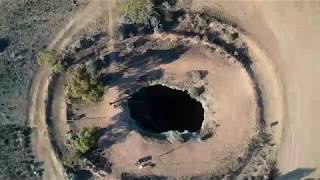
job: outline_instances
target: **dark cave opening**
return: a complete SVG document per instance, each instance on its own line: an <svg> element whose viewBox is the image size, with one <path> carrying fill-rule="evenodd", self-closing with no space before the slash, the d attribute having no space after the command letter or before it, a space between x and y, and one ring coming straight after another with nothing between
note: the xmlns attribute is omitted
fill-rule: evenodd
<svg viewBox="0 0 320 180"><path fill-rule="evenodd" d="M196 132L200 130L204 117L204 110L201 103L190 97L190 95L185 91L178 90L172 89L168 87L160 85L155 85L153 86L143 87L137 92L132 95L128 102L130 114L133 119L142 127L147 130L154 132L159 133L165 132L171 130L176 130L182 132L187 129L190 132Z"/></svg>

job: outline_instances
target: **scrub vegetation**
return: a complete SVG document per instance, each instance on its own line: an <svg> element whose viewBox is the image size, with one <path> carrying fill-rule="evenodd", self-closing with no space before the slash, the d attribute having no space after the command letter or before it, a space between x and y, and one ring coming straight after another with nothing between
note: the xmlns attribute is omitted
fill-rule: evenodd
<svg viewBox="0 0 320 180"><path fill-rule="evenodd" d="M154 4L152 0L130 0L128 3L126 10L126 16L127 20L131 23L138 24L150 25L152 20L152 19L157 17L157 13L154 10Z"/></svg>
<svg viewBox="0 0 320 180"><path fill-rule="evenodd" d="M66 89L66 93L69 101L71 102L80 103L84 103L88 104L100 101L102 100L104 91L103 92L103 87L100 83L95 77L91 77L87 70L84 66L77 66L75 69L70 71L68 75L68 80Z"/></svg>
<svg viewBox="0 0 320 180"><path fill-rule="evenodd" d="M75 142L76 148L79 152L84 153L85 153L91 149L96 145L96 142L98 138L98 129L97 127L94 127L90 128L84 128L80 131L79 136L76 140Z"/></svg>
<svg viewBox="0 0 320 180"><path fill-rule="evenodd" d="M92 150L96 145L96 143L98 139L98 130L100 130L96 127L87 127L82 129L81 129L79 133L75 136L78 136L74 139L73 144L73 148L69 151L67 156L63 159L63 163L70 168L78 169L75 167L77 166L81 166L82 168L86 167L87 160L86 159L86 153Z"/></svg>
<svg viewBox="0 0 320 180"><path fill-rule="evenodd" d="M53 50L45 50L39 54L38 60L38 64L41 65L47 65L50 71L54 73L62 72L63 71L63 67L62 62L59 58L57 52Z"/></svg>

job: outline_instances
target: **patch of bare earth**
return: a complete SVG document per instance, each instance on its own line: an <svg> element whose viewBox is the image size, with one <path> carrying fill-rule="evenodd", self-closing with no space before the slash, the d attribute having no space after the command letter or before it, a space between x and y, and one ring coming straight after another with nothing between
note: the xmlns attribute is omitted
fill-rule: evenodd
<svg viewBox="0 0 320 180"><path fill-rule="evenodd" d="M75 123L75 129L80 130L81 128L88 127L92 127L94 126L104 128L111 124L112 122L107 121L106 119L111 119L122 111L120 110L122 109L113 107L110 103L116 101L119 94L117 88L111 88L104 92L105 93L103 101L96 103L98 104L90 105L84 105L79 108L78 113L79 114L85 114L85 117Z"/></svg>

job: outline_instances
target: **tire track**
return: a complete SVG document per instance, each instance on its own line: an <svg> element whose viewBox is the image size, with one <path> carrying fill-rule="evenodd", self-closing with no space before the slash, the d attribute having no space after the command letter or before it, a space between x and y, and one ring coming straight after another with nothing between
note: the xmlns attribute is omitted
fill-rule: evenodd
<svg viewBox="0 0 320 180"><path fill-rule="evenodd" d="M31 91L32 93L31 98L31 102L29 110L29 118L28 122L29 126L36 128L34 137L33 137L32 141L36 157L40 160L44 162L44 173L42 178L46 180L61 180L65 179L63 167L56 156L48 134L48 128L46 122L46 114L47 92L50 79L49 78L49 72L45 67L41 67L35 76Z"/></svg>

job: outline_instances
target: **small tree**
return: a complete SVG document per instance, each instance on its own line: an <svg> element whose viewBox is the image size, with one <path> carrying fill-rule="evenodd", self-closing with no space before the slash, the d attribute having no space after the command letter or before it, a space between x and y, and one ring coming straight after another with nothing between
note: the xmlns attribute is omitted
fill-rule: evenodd
<svg viewBox="0 0 320 180"><path fill-rule="evenodd" d="M79 152L84 153L85 153L93 147L95 146L98 138L98 129L97 127L93 127L91 128L83 128L80 132L79 136L76 140L75 142L76 148Z"/></svg>
<svg viewBox="0 0 320 180"><path fill-rule="evenodd" d="M57 52L54 50L44 50L46 51L41 52L38 57L38 64L41 65L47 65L51 72L55 73L62 72L63 70L63 66L61 62L58 57Z"/></svg>
<svg viewBox="0 0 320 180"><path fill-rule="evenodd" d="M102 86L97 79L91 77L84 66L79 66L74 69L74 70L70 72L66 89L67 96L69 99L71 101L83 103L88 103L86 104L97 102L102 100L103 94L103 88Z"/></svg>
<svg viewBox="0 0 320 180"><path fill-rule="evenodd" d="M152 0L129 0L126 10L126 15L127 19L130 23L139 24L151 25L151 19L152 19L158 15L154 9L154 4Z"/></svg>

